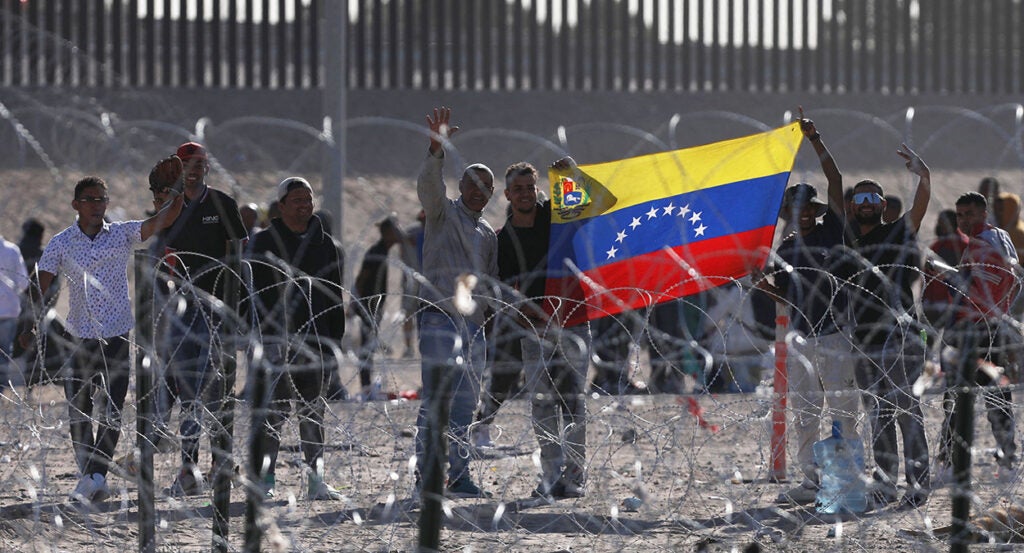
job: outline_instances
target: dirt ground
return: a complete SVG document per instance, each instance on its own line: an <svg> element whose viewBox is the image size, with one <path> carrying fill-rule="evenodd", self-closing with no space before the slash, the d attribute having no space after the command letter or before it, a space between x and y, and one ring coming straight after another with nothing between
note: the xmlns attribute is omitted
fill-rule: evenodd
<svg viewBox="0 0 1024 553"><path fill-rule="evenodd" d="M701 426L675 395L600 397L589 400L587 497L547 505L530 499L537 470L536 445L524 399L511 400L499 413L494 437L499 447L472 461L473 476L495 496L491 499L458 499L445 503L444 551L743 551L753 543L768 551L936 551L948 549L948 543L927 534L950 523L950 489L937 489L921 510L899 511L888 508L842 519L816 514L812 508L775 504L776 497L787 485L766 482L769 466L770 397L764 393L696 396L709 424L719 426L717 432ZM264 551L415 551L419 510L412 496L410 468L417 401L397 400L371 403L339 402L329 403L327 479L345 492L344 502L310 502L302 497L301 461L295 424L288 424L277 471L279 499L266 505L271 525L264 542ZM7 389L0 400L0 483L0 551L120 551L136 549L138 530L136 481L112 475L113 498L91 510L73 509L66 500L76 481L62 392L54 386ZM169 484L177 467L177 454L156 455L157 531L160 552L208 550L212 537L210 496L170 500L159 492ZM988 449L994 447L987 423L978 416L973 513L1016 501L1020 482L997 482ZM414 389L419 382L416 360L382 359L379 365L387 390ZM230 550L242 550L246 497L237 486L231 496ZM924 396L929 439L936 440L941 414L938 395ZM236 415L234 455L244 457L249 411L243 404ZM135 423L133 408L128 407L119 452L129 452ZM638 509L630 509L628 497L643 500ZM999 546L985 545L974 550L997 550ZM343 374L352 375L354 367L343 367Z"/></svg>

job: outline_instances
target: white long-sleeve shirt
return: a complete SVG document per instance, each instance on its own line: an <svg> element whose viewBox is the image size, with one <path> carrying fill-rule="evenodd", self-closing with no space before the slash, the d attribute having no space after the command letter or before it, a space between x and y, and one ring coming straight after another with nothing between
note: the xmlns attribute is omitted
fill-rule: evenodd
<svg viewBox="0 0 1024 553"><path fill-rule="evenodd" d="M17 245L0 237L0 318L17 318L20 314L20 295L27 287L29 282L26 268L20 250Z"/></svg>

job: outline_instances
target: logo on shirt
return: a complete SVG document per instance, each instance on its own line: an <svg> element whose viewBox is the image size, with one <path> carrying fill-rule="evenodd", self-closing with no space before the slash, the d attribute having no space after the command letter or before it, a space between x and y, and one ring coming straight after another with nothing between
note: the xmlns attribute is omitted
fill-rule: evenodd
<svg viewBox="0 0 1024 553"><path fill-rule="evenodd" d="M586 182L578 182L567 176L562 176L557 184L553 188L553 198L552 196L553 207L563 219L567 220L577 218L591 202L589 187Z"/></svg>
<svg viewBox="0 0 1024 553"><path fill-rule="evenodd" d="M202 224L219 224L219 215L207 215L202 217Z"/></svg>

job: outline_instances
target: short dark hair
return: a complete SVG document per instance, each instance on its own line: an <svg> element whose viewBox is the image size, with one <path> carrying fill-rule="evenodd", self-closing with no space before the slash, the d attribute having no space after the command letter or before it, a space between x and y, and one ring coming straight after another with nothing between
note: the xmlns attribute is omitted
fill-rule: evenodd
<svg viewBox="0 0 1024 553"><path fill-rule="evenodd" d="M884 192L882 186L876 181L870 179L866 179L858 182L853 186L853 191L862 186L872 186L876 188L879 195L884 196Z"/></svg>
<svg viewBox="0 0 1024 553"><path fill-rule="evenodd" d="M87 176L76 183L74 190L74 199L79 199L80 194L84 189L94 187L100 187L105 193L107 190L107 186L105 182L102 178L95 176Z"/></svg>
<svg viewBox="0 0 1024 553"><path fill-rule="evenodd" d="M958 206L963 206L972 205L977 206L987 211L988 204L987 200L984 195L983 195L978 192L971 191L963 194L956 200L955 205Z"/></svg>
<svg viewBox="0 0 1024 553"><path fill-rule="evenodd" d="M513 179L518 176L533 176L536 180L539 176L537 169L532 164L522 161L511 165L506 169L505 176L505 183L507 188Z"/></svg>

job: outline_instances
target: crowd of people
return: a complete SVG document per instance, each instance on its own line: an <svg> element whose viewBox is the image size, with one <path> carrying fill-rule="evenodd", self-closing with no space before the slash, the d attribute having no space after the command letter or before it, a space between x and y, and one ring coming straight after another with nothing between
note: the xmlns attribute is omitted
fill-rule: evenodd
<svg viewBox="0 0 1024 553"><path fill-rule="evenodd" d="M585 496L587 484L587 394L684 393L684 374L701 380L704 363L689 345L698 341L705 297L668 301L648 310L579 323L570 310L580 308L546 284L567 269L549 263L552 206L539 189L540 171L528 162L510 163L500 184L508 207L506 221L496 232L482 214L496 192L495 173L480 162L461 167L457 198L449 198L443 176L449 138L458 131L449 108L436 108L426 118L431 137L416 186L421 212L415 225L404 229L393 213L376 224L380 236L364 254L351 291L343 286L345 255L326 212L316 212L313 185L299 176L279 183L268 219L255 204L241 204L207 182L211 165L206 147L189 141L155 165L149 179L154 209L145 221L108 222L109 189L102 179L90 176L77 182L71 198L78 218L42 247L42 225L26 221L22 244L0 243L0 370L11 360L14 346L42 349L48 318L42 316L58 284L69 293L69 309L60 336L69 346L64 381L73 447L80 477L70 499L89 504L110 496L106 480L121 431L120 415L127 395L129 335L134 326L126 269L135 246L145 241L154 261L157 379L154 441L166 450L180 442L181 467L165 493L182 497L207 493L207 476L200 468L200 439L225 400L223 358L238 351L234 328L249 333L247 360L252 375L244 397L258 407L249 465L261 497L274 498L281 431L293 408L297 414L309 500L336 500L342 495L325 480L324 400L348 397L338 380L347 315L358 319L358 401L385 399L373 359L389 346L379 340L394 246L401 260L404 355L418 349L422 383L415 441L417 488L444 473L445 494L455 497L490 497L471 475L470 448L494 447L490 430L504 401L522 389L528 394L533 429L540 449L540 473L534 496L547 501ZM922 159L904 143L896 152L918 181L907 210L875 180L862 180L844 191L843 177L816 124L801 114L800 129L820 161L827 188L824 202L811 183L796 183L786 190L780 215L789 231L765 267L751 267L752 285L789 310L789 388L800 482L779 500L812 503L822 480L811 449L829 422L838 422L844 436L863 439L872 446L874 504L918 508L936 485L951 478L957 400L964 384L980 384L996 444L1001 478L1015 477L1018 463L1010 385L1017 377L1021 339L1020 256L1024 243L1019 196L998 191L998 180L988 179L937 217L936 240L928 250L918 246L918 233L932 197L931 173ZM942 356L947 383L943 432L933 458L924 429L920 395L913 390L932 352L940 347L961 353ZM634 348L648 347L651 375L645 386L634 382L629 367ZM553 161L552 168L573 172L577 162L568 157ZM174 404L181 406L177 431L169 430ZM227 263L234 254L246 269L234 272ZM900 494L901 450L905 483ZM588 389L590 365L597 373Z"/></svg>

